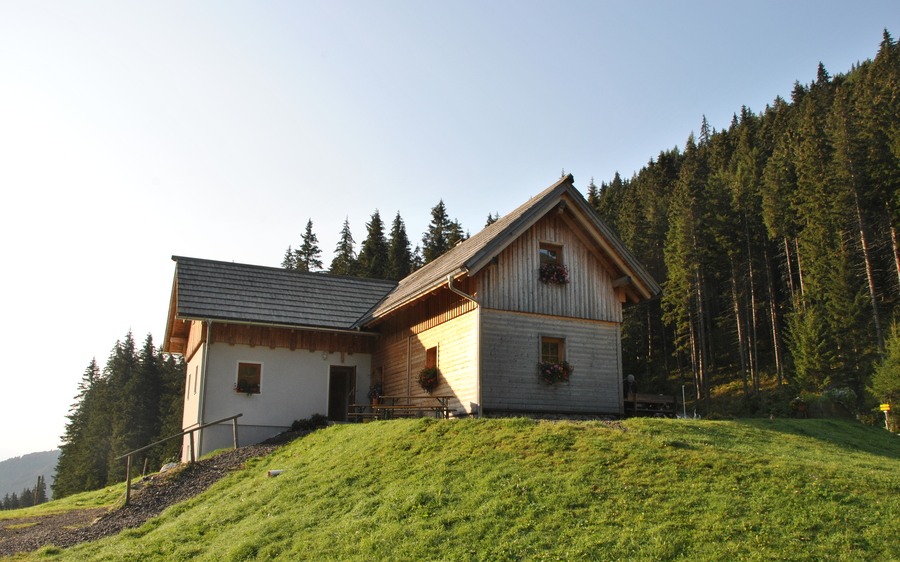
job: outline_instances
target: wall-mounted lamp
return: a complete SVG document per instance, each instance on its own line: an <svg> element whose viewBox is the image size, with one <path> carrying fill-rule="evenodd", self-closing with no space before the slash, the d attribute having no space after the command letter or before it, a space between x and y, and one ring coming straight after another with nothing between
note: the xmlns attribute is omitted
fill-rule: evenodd
<svg viewBox="0 0 900 562"><path fill-rule="evenodd" d="M323 360L327 360L329 354L328 351L324 351L322 356Z"/></svg>

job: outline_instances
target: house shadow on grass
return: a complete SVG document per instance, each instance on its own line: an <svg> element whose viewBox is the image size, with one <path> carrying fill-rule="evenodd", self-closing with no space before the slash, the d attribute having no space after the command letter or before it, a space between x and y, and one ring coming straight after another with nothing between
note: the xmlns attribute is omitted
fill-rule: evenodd
<svg viewBox="0 0 900 562"><path fill-rule="evenodd" d="M833 419L801 419L797 420L767 419L743 419L733 422L741 425L750 426L763 431L774 432L787 436L816 439L849 452L872 454L893 459L900 459L900 437L882 428L865 425L856 421Z"/></svg>

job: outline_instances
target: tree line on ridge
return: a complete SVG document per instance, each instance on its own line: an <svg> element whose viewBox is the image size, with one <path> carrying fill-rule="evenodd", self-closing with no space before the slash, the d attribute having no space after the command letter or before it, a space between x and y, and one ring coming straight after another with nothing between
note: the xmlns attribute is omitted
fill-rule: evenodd
<svg viewBox="0 0 900 562"><path fill-rule="evenodd" d="M900 49L886 29L876 57L854 66L848 73L831 76L820 63L815 81L807 85L796 83L789 101L778 97L759 114L744 106L725 130L717 131L703 118L698 138L691 134L683 148L664 151L628 180L617 175L608 183L588 186L588 200L664 287L663 299L626 310L623 331L623 361L626 372L642 373L653 387L675 393L682 384L690 387L702 410L709 409L712 387L725 384L739 391L752 403L763 388L790 384L798 391L822 392L831 389L849 389L862 408L871 377L893 335L900 285L900 84Z"/></svg>

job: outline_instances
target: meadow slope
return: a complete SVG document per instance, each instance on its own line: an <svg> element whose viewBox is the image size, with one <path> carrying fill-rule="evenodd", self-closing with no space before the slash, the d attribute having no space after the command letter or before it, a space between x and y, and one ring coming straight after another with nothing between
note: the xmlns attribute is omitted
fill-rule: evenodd
<svg viewBox="0 0 900 562"><path fill-rule="evenodd" d="M97 542L66 549L47 547L15 560L113 561L378 560L765 560L900 560L900 439L883 430L851 422L820 420L697 421L633 419L618 424L534 422L526 419L442 421L423 419L336 426L311 434L263 458L254 459L203 494L171 508L142 527ZM279 477L266 477L272 469L284 469Z"/></svg>

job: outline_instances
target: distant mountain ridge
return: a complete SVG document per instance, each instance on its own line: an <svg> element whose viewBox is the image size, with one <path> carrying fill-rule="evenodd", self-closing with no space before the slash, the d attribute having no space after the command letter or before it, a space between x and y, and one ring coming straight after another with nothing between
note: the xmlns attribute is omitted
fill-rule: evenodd
<svg viewBox="0 0 900 562"><path fill-rule="evenodd" d="M36 485L38 476L43 476L47 484L48 498L51 494L50 485L53 481L60 452L57 448L56 450L32 453L18 457L14 457L0 462L0 499L7 494L21 494L22 490L26 488L33 489Z"/></svg>

